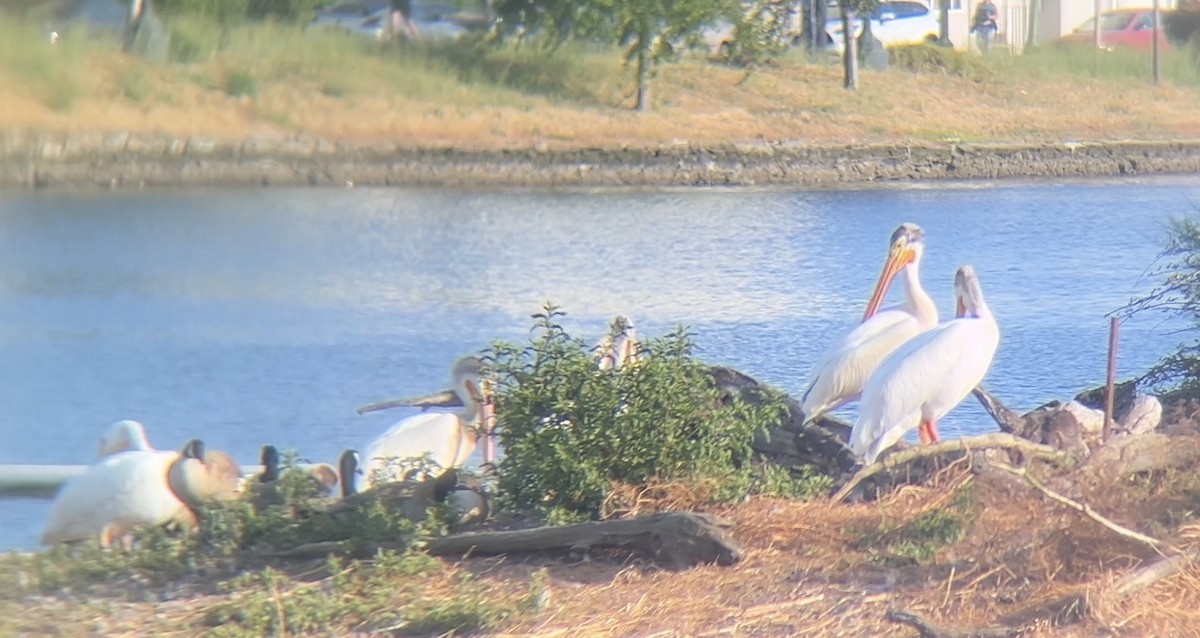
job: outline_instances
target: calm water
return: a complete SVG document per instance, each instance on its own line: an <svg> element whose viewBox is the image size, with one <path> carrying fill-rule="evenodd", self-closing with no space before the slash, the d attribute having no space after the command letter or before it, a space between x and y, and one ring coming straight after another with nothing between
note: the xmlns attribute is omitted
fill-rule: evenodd
<svg viewBox="0 0 1200 638"><path fill-rule="evenodd" d="M568 311L567 327L579 336L598 337L613 314L633 316L642 335L658 335L683 322L695 331L702 359L733 366L796 394L816 353L857 321L883 260L890 232L902 221L919 222L928 232L923 279L945 317L953 313L952 280L957 265L973 263L1001 326L1002 341L986 384L1013 407L1030 408L1103 381L1108 313L1147 287L1139 278L1155 257L1170 218L1189 214L1200 197L1200 178L1118 182L922 184L902 188L826 191L716 189L468 192L414 189L178 190L136 193L4 193L0 204L0 463L90 463L101 431L112 421L129 417L146 423L153 445L171 449L195 435L251 464L263 443L297 449L310 460L333 460L344 447L361 446L404 412L357 417L355 407L366 402L443 388L453 359L500 338L514 340L528 334L528 315L550 299ZM1143 371L1181 338L1148 316L1123 326L1120 375ZM45 501L0 500L0 549L34 547L47 507ZM944 437L993 429L994 425L971 399L939 425Z"/></svg>

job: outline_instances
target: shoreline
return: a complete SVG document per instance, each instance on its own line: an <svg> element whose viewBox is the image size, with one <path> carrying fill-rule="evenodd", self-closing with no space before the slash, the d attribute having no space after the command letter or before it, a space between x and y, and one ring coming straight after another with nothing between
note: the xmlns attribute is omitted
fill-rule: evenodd
<svg viewBox="0 0 1200 638"><path fill-rule="evenodd" d="M823 186L916 180L962 180L1007 178L1140 176L1200 173L1200 140L1170 141L1108 141L1052 143L950 143L810 144L795 142L763 142L702 145L683 142L652 147L464 149L336 142L315 138L253 138L246 140L136 133L61 133L10 131L0 139L0 188L131 188L177 186L519 186L741 186L764 185Z"/></svg>

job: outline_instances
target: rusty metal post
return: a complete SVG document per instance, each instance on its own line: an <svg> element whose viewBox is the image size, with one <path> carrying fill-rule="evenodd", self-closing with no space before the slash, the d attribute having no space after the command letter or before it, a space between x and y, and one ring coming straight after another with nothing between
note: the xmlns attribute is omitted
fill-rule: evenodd
<svg viewBox="0 0 1200 638"><path fill-rule="evenodd" d="M1113 428L1114 392L1118 335L1118 319L1114 316L1110 321L1109 341L1107 365L1106 386L1105 413L1102 441L1107 442L1111 435Z"/></svg>

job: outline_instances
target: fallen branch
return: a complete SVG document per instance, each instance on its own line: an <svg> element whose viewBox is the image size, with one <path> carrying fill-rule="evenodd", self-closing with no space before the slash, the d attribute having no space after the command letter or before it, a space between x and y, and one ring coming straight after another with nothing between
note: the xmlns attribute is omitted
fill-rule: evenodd
<svg viewBox="0 0 1200 638"><path fill-rule="evenodd" d="M1013 434L1025 434L1028 427L1023 416L1005 405L981 385L973 388L972 393L980 403L985 410L997 423L1002 432Z"/></svg>
<svg viewBox="0 0 1200 638"><path fill-rule="evenodd" d="M1081 503L1056 492L1048 488L1023 469L1014 468L996 464L996 467L1026 479L1025 481L1051 499L1083 513L1093 520L1121 536L1147 545L1153 548L1158 548L1162 543L1157 539L1142 534L1122 526L1103 516L1098 513L1085 503Z"/></svg>
<svg viewBox="0 0 1200 638"><path fill-rule="evenodd" d="M724 529L728 524L713 516L701 513L668 512L630 519L590 522L564 526L554 526L512 531L463 533L431 539L426 547L429 554L442 556L489 555L550 551L582 551L594 548L612 548L638 551L671 568L681 569L704 563L730 565L740 560L742 551ZM313 558L335 553L373 554L379 549L402 549L399 543L383 543L357 548L341 542L325 542L302 545L287 551L271 553L265 556L284 558Z"/></svg>
<svg viewBox="0 0 1200 638"><path fill-rule="evenodd" d="M875 475L918 460L930 458L953 452L967 452L975 450L999 448L1019 451L1028 456L1056 460L1065 460L1069 458L1067 454L1052 447L1038 444L1011 434L998 433L949 440L934 444L912 448L891 454L860 470L831 497L833 501L843 501L862 481Z"/></svg>
<svg viewBox="0 0 1200 638"><path fill-rule="evenodd" d="M895 623L909 625L918 631L920 638L1008 638L1019 634L1021 630L1012 628L996 628L954 629L938 626L917 614L900 610L889 610L885 615L885 619Z"/></svg>
<svg viewBox="0 0 1200 638"><path fill-rule="evenodd" d="M1192 565L1195 560L1200 559L1200 549L1192 549L1181 553L1163 557L1148 565L1143 567L1117 581L1110 594L1118 598L1128 596L1148 588L1161 580L1174 575Z"/></svg>

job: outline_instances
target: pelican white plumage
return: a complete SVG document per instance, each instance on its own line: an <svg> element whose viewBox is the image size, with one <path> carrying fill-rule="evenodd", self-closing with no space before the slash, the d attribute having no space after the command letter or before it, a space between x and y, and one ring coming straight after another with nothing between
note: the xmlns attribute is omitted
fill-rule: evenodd
<svg viewBox="0 0 1200 638"><path fill-rule="evenodd" d="M937 442L936 422L959 404L984 377L990 365L999 342L1000 332L991 310L984 300L980 285L972 267L964 264L955 275L957 317L904 343L883 361L871 376L863 390L859 416L850 435L849 447L869 465L884 450L893 445L910 429L920 426L922 442Z"/></svg>
<svg viewBox="0 0 1200 638"><path fill-rule="evenodd" d="M460 358L452 367L451 378L453 389L418 398L385 401L357 408L359 414L395 407L443 407L462 406L459 412L425 413L413 416L396 423L366 447L364 455L366 463L363 474L364 487L372 486L381 475L387 480L401 480L412 470L421 468L422 460L427 460L443 470L462 466L474 451L481 434L485 440L483 455L484 463L490 463L493 457L493 444L491 434L493 419L490 402L485 399L481 377L482 363L476 356Z"/></svg>
<svg viewBox="0 0 1200 638"><path fill-rule="evenodd" d="M143 424L134 420L121 420L112 424L100 438L97 458L102 458L119 452L131 450L153 451L154 449L149 442Z"/></svg>
<svg viewBox="0 0 1200 638"><path fill-rule="evenodd" d="M134 449L108 455L63 486L52 504L41 539L41 544L50 545L99 538L102 545L108 547L114 539L124 539L137 528L174 522L184 527L194 527L197 522L192 508L202 499L229 496L232 492L227 478L206 464L203 443L192 439L182 452Z"/></svg>
<svg viewBox="0 0 1200 638"><path fill-rule="evenodd" d="M870 375L888 355L905 342L937 325L938 316L935 304L922 287L919 276L919 266L925 248L924 232L917 224L903 223L891 235L891 248L864 314L862 323L827 349L818 359L808 375L808 384L801 398L802 418L806 423L859 398ZM880 309L881 304L895 277L902 272L905 298L903 303Z"/></svg>

